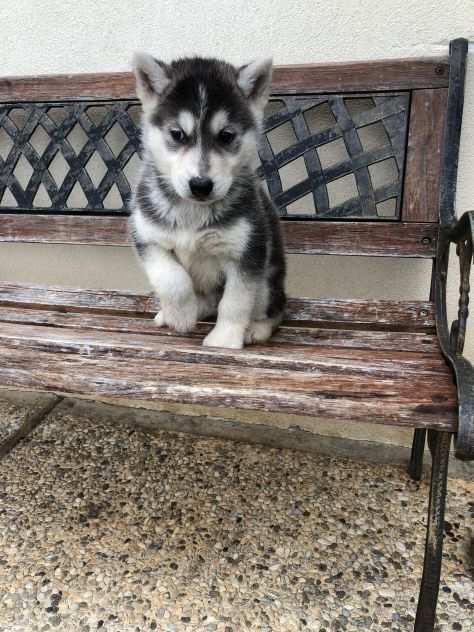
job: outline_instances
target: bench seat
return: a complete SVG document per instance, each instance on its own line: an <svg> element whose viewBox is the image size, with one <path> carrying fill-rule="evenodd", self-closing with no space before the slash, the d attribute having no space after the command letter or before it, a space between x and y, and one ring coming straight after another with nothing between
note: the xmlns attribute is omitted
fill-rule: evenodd
<svg viewBox="0 0 474 632"><path fill-rule="evenodd" d="M165 401L309 415L339 421L366 421L394 425L456 431L458 415L456 390L451 371L441 354L436 334L432 304L428 302L367 300L361 301L294 299L289 302L288 319L268 344L249 346L240 351L202 347L201 342L212 323L200 323L194 332L184 335L157 328L152 319L157 307L156 299L148 295L32 286L10 285L0 289L0 381L9 386L91 395Z"/></svg>

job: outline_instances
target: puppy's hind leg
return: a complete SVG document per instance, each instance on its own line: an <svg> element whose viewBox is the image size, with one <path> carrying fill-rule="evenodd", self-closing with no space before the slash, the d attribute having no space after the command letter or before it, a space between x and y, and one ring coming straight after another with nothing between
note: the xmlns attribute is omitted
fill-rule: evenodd
<svg viewBox="0 0 474 632"><path fill-rule="evenodd" d="M216 315L217 312L218 298L216 293L203 294L199 293L197 294L198 308L198 320L206 320L206 319Z"/></svg>
<svg viewBox="0 0 474 632"><path fill-rule="evenodd" d="M276 317L259 320L255 320L251 322L245 333L245 343L247 344L267 342L282 320L283 314Z"/></svg>

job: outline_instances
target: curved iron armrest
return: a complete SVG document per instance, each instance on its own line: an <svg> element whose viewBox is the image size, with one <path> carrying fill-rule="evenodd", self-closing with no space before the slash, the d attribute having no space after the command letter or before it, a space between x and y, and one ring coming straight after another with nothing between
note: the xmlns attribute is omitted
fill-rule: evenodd
<svg viewBox="0 0 474 632"><path fill-rule="evenodd" d="M468 311L470 284L470 275L474 244L474 211L470 211L463 214L459 220L450 224L440 226L437 254L435 280L435 299L437 332L442 352L454 370L458 392L459 408L459 426L456 441L456 457L463 460L474 460L474 368L469 361L464 358L462 354L464 346ZM446 299L446 289L450 244L455 242L460 268L460 293L457 319L453 321L450 329L448 325Z"/></svg>

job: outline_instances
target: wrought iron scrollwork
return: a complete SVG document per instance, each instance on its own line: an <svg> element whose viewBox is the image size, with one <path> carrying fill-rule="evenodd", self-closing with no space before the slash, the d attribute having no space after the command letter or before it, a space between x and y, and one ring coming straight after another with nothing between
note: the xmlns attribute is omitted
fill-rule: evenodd
<svg viewBox="0 0 474 632"><path fill-rule="evenodd" d="M474 237L474 210L463 214L459 221L440 226L435 278L435 293L437 328L439 342L444 355L453 367L458 388L459 404L459 426L456 441L456 454L458 458L469 460L474 459L474 368L462 354L465 341L468 313L470 286L470 275L473 255ZM446 291L448 272L449 253L451 244L455 244L460 266L460 288L457 317L449 327L448 323L446 299Z"/></svg>
<svg viewBox="0 0 474 632"><path fill-rule="evenodd" d="M473 251L473 245L471 239L462 239L456 246L456 253L459 259L460 273L460 281L458 311L458 318L452 322L451 326L450 337L451 347L456 354L461 354L464 348L466 331L467 320L469 313L470 274Z"/></svg>
<svg viewBox="0 0 474 632"><path fill-rule="evenodd" d="M474 231L474 212L472 211L464 214L458 222L454 222L446 226L440 226L440 232L436 279L438 290L437 312L438 320L438 330L442 335L441 342L445 354L454 356L462 354L464 348L467 322L469 311L470 287L470 276L473 253ZM448 326L446 308L446 290L450 243L456 244L456 252L459 261L460 279L459 297L457 318L452 322L448 336L447 331Z"/></svg>

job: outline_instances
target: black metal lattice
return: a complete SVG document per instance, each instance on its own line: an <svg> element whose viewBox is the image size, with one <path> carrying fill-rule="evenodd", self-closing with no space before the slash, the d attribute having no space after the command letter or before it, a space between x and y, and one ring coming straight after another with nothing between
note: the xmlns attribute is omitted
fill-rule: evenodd
<svg viewBox="0 0 474 632"><path fill-rule="evenodd" d="M408 98L406 94L349 96L284 96L272 101L265 122L259 152L261 163L259 173L266 181L269 192L283 216L298 217L396 219L399 215L401 185L405 156ZM0 104L0 211L45 212L126 213L128 200L136 178L140 145L139 122L139 107L136 101ZM352 178L352 189L341 202L331 194L348 178ZM379 186L375 180L375 168L393 163L390 175ZM393 202L388 211L380 212L386 201Z"/></svg>
<svg viewBox="0 0 474 632"><path fill-rule="evenodd" d="M105 103L76 102L71 104L52 104L44 103L4 105L0 107L0 135L3 130L3 141L10 139L7 156L0 156L0 201L9 192L8 200L15 202L15 210L84 211L109 211L124 212L131 190L129 179L125 176L127 165L139 150L139 127L135 110L139 109L136 102L116 101ZM121 132L125 140L122 147L114 152L106 137L115 130ZM61 182L56 179L52 163L58 157L62 157L66 164L66 173ZM115 185L119 194L119 204L115 203L114 208L108 208L106 200ZM79 206L69 202L72 193L78 185L85 202ZM35 200L42 185L51 205L36 204ZM103 163L103 175L98 181L91 165L98 160ZM22 164L23 160L23 171L31 174L24 186L19 181ZM46 139L40 151L34 140L35 134Z"/></svg>
<svg viewBox="0 0 474 632"><path fill-rule="evenodd" d="M279 99L280 109L266 118L259 153L262 164L259 171L267 183L269 192L283 216L334 218L395 218L399 216L406 141L409 99L407 94L342 96L335 95L312 97L287 96ZM301 180L285 188L282 182L282 169L299 158L305 161ZM333 203L329 189L351 175L354 179L353 193L342 202ZM292 131L293 139L289 145L276 151L269 134L283 126L288 125ZM343 155L335 158L331 164L323 164L323 153L338 143ZM390 163L394 167L379 184L375 180L378 172ZM306 201L303 210L290 211L292 204L303 197ZM384 201L393 200L389 213L381 211ZM314 125L314 120L318 121L318 110L322 111L320 125Z"/></svg>

